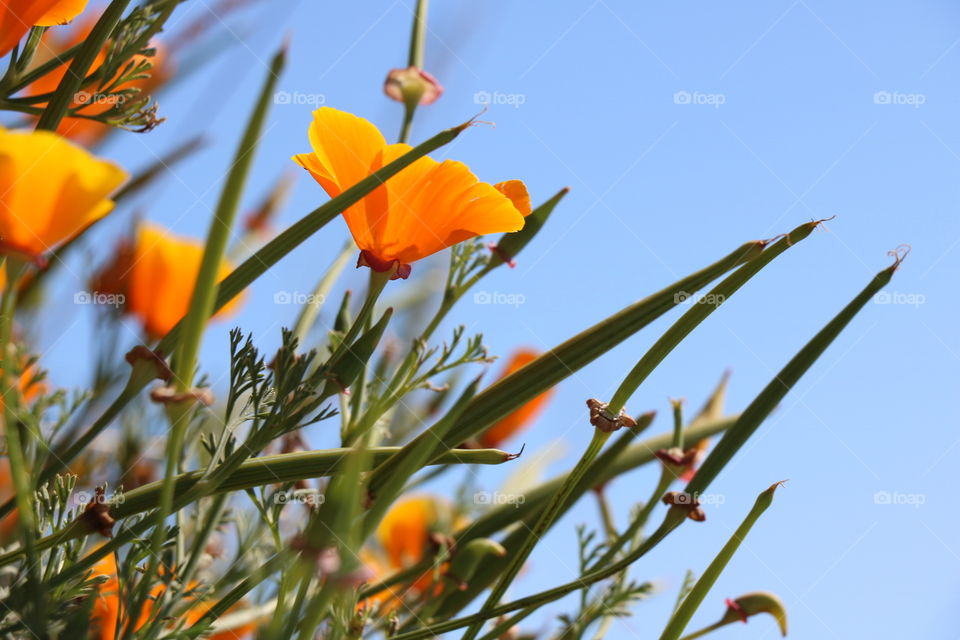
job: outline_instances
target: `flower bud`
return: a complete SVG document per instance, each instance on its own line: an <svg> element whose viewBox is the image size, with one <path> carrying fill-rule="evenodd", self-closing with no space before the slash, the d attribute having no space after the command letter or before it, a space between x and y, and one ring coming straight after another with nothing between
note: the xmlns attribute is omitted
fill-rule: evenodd
<svg viewBox="0 0 960 640"><path fill-rule="evenodd" d="M430 73L412 66L407 68L397 68L390 71L385 81L384 88L385 94L392 99L404 103L409 109L418 105L429 105L435 102L442 94L444 89Z"/></svg>
<svg viewBox="0 0 960 640"><path fill-rule="evenodd" d="M759 591L745 594L732 600L726 599L727 610L717 626L728 624L738 621L746 622L749 617L762 613L767 613L773 616L776 620L782 636L787 636L787 615L785 606L781 599L773 593Z"/></svg>

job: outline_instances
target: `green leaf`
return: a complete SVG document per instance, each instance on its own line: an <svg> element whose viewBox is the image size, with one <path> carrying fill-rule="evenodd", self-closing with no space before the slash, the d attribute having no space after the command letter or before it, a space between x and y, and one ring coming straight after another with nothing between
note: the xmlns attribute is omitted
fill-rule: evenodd
<svg viewBox="0 0 960 640"><path fill-rule="evenodd" d="M467 387L447 413L436 423L406 445L392 457L377 466L369 476L367 490L367 498L371 505L364 520L364 531L369 532L373 531L393 502L402 492L408 480L421 468L437 459L435 443L442 439L459 418L467 405L471 401L479 387L481 377L477 377Z"/></svg>
<svg viewBox="0 0 960 640"><path fill-rule="evenodd" d="M872 297L889 282L900 263L899 258L894 264L878 273L856 297L800 350L743 412L733 426L725 432L724 436L708 456L685 489L686 493L694 495L702 492L714 479L802 376Z"/></svg>
<svg viewBox="0 0 960 640"><path fill-rule="evenodd" d="M694 301L690 307L655 343L644 355L627 376L614 394L607 408L610 413L617 415L640 385L656 368L692 331L761 270L788 249L809 236L821 221L815 221L801 225L783 237L772 246L762 252L759 257L749 261L719 283L702 298Z"/></svg>
<svg viewBox="0 0 960 640"><path fill-rule="evenodd" d="M661 316L684 300L683 296L698 290L727 271L757 256L763 250L764 242L755 241L746 243L716 262L684 278L611 316L545 353L513 374L501 379L476 396L446 440L438 448L455 446L478 435L491 425L585 366Z"/></svg>
<svg viewBox="0 0 960 640"><path fill-rule="evenodd" d="M198 353L207 324L214 311L218 277L228 245L236 215L275 91L275 87L286 61L286 50L283 46L273 57L254 109L248 121L239 145L233 158L210 225L198 273L194 285L187 313L183 320L184 333L178 344L177 357L174 363L175 379L179 391L183 391L191 386Z"/></svg>
<svg viewBox="0 0 960 640"><path fill-rule="evenodd" d="M244 461L216 490L215 494L249 489L254 487L328 476L337 473L352 448L333 449L290 453L257 457ZM157 505L161 482L157 481L142 486L123 494L123 501L111 507L111 516L119 520L147 511ZM468 464L497 465L515 458L510 453L496 449L454 449L429 464L439 465ZM38 541L38 550L47 549L59 543L85 535L85 531L77 527L69 527L62 532L48 536ZM179 475L174 479L175 497L183 495L203 477L205 471L191 471ZM371 465L380 464L400 451L401 447L377 447L369 450ZM22 556L22 549L15 549L0 555L0 566L6 565Z"/></svg>

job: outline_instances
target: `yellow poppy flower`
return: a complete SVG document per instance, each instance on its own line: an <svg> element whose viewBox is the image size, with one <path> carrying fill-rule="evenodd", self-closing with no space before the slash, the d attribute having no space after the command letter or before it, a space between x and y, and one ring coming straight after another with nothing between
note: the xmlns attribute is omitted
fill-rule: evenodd
<svg viewBox="0 0 960 640"><path fill-rule="evenodd" d="M485 234L517 231L524 226L524 216L530 214L529 197L522 182L514 180L494 185L480 182L465 164L452 160L438 161L423 156L343 213L357 246L362 250L360 263L379 271L396 270L396 277L408 277L411 263L470 238ZM309 137L314 152L295 156L294 161L307 170L331 197L335 197L367 176L411 150L407 144L389 144L374 125L360 117L324 106L314 112Z"/></svg>
<svg viewBox="0 0 960 640"><path fill-rule="evenodd" d="M35 260L107 214L115 205L108 197L126 178L126 173L114 164L98 158L51 132L41 131L26 132L0 129L0 248L4 252L17 252Z"/></svg>

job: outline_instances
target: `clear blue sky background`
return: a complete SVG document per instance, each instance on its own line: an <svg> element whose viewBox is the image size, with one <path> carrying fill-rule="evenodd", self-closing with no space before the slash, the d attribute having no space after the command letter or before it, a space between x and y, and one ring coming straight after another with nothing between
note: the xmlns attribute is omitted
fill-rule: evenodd
<svg viewBox="0 0 960 640"><path fill-rule="evenodd" d="M741 410L789 358L889 261L885 251L908 242L914 249L887 290L892 300L918 304L869 304L712 487L726 502L708 509L708 522L683 527L632 570L636 578L658 580L665 590L612 628L610 639L655 638L665 622L685 570L701 571L740 521L758 492L776 480L791 479L708 597L692 626L710 623L723 612L723 598L762 588L784 597L795 638L956 638L959 555L953 482L958 448L958 340L956 282L960 260L960 11L953 2L778 0L762 3L494 0L480 3L437 2L431 14L426 64L447 89L440 102L417 113L415 141L477 114L476 92L515 96L482 116L497 125L472 128L442 152L467 162L482 179L524 178L538 202L567 184L573 190L514 270L501 269L479 289L525 296L521 307L461 304L450 320L483 332L494 354L521 344L547 349L618 309L717 258L745 240L772 237L812 218L838 217L763 272L679 347L628 403L632 411L660 410L655 431L667 430L670 396L698 407L725 369L732 369L728 409ZM348 3L271 1L230 17L218 58L159 98L167 123L149 136L118 135L103 152L131 167L141 166L185 136L203 131L213 144L136 203L143 215L189 234L204 234L236 137L265 74L264 62L286 33L293 39L289 66L279 83L282 91L321 96L327 105L366 116L394 138L401 110L380 93L385 72L405 64L412 0ZM568 467L591 436L583 400L607 397L674 314L561 384L549 410L525 436L527 462L554 448L565 454L548 468L552 474ZM272 304L275 290L308 292L346 235L338 220L258 281L237 322L272 346L296 310ZM64 312L42 320L46 363L64 384L79 384L93 316L68 304L79 278L63 278ZM310 103L274 107L252 179L251 203L290 165L289 156L306 150ZM548 538L511 594L520 596L575 577L574 523L596 520L595 506L586 500ZM611 486L617 521L624 524L630 504L646 498L655 476L652 468L629 475ZM325 200L322 190L304 174L278 224L284 227ZM777 634L771 619L757 619L716 633L717 638L772 638ZM223 362L226 324L210 330L204 364ZM398 292L428 285L425 265L417 264L412 279L390 286ZM205 0L195 0L175 17L181 24L207 12ZM499 468L482 474L481 485L494 489L511 469ZM877 491L886 493L923 504L876 504ZM128 210L99 236L105 242L127 223ZM350 271L347 284L359 288L363 275ZM543 616L528 623L536 631L550 622Z"/></svg>

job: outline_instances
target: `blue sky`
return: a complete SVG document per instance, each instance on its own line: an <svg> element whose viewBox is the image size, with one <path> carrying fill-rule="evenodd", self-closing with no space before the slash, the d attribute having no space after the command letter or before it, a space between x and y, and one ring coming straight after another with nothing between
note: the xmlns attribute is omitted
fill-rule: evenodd
<svg viewBox="0 0 960 640"><path fill-rule="evenodd" d="M955 638L960 553L950 485L960 439L956 398L960 369L955 287L960 261L960 12L953 2L777 1L762 3L489 1L482 3L434 3L425 64L447 89L438 104L419 110L412 134L415 142L478 113L478 92L494 97L483 118L496 125L473 127L440 153L466 161L483 180L524 179L538 202L567 185L572 191L514 270L501 269L479 285L479 290L524 296L520 306L460 304L441 336L459 322L483 334L493 353L504 354L519 344L547 349L622 307L721 256L745 240L775 236L811 219L838 217L774 263L696 331L644 384L627 406L636 413L657 408L656 432L669 428L669 397L683 397L695 409L727 368L732 371L727 408L741 410L785 362L890 260L885 252L907 242L913 250L881 300L867 307L711 487L726 500L702 524L685 526L634 568L633 577L660 581L664 593L636 606L634 617L615 624L608 638L649 638L663 628L685 570L702 571L765 486L790 479L708 597L692 628L714 621L723 611L723 598L759 589L777 591L789 607L793 638ZM307 146L311 101L358 113L395 137L402 111L380 93L386 70L405 64L412 0L342 3L273 1L232 16L215 60L159 97L168 122L147 136L115 136L102 152L130 167L142 166L186 136L203 131L211 144L100 231L105 242L125 225L132 210L186 234L203 235L241 126L265 74L264 62L286 34L293 48L278 89L300 98L274 106L256 162L249 200L253 203ZM590 439L583 400L609 397L622 377L673 318L672 314L561 384L547 412L525 436L527 462L560 450L550 474L568 467ZM276 290L308 292L345 237L345 226L337 220L257 282L237 322L271 346L296 310L272 303ZM510 594L524 595L575 577L574 523L596 520L595 506L586 500L552 532ZM64 384L80 384L77 359L87 353L92 319L64 302L65 311L40 321L46 363ZM654 480L653 468L631 474L611 486L618 523L624 524L631 503L645 499ZM303 174L278 224L284 227L326 200L323 191ZM715 633L717 638L775 638L772 620L759 619ZM206 367L223 361L227 324L212 328L203 354ZM416 264L410 281L390 285L397 293L430 285L427 264ZM68 301L86 267L79 258L58 286ZM480 475L482 485L494 489L512 469L498 468ZM204 0L196 0L176 20L208 14ZM361 287L363 274L349 271L347 286ZM550 621L543 615L528 624L535 631Z"/></svg>

